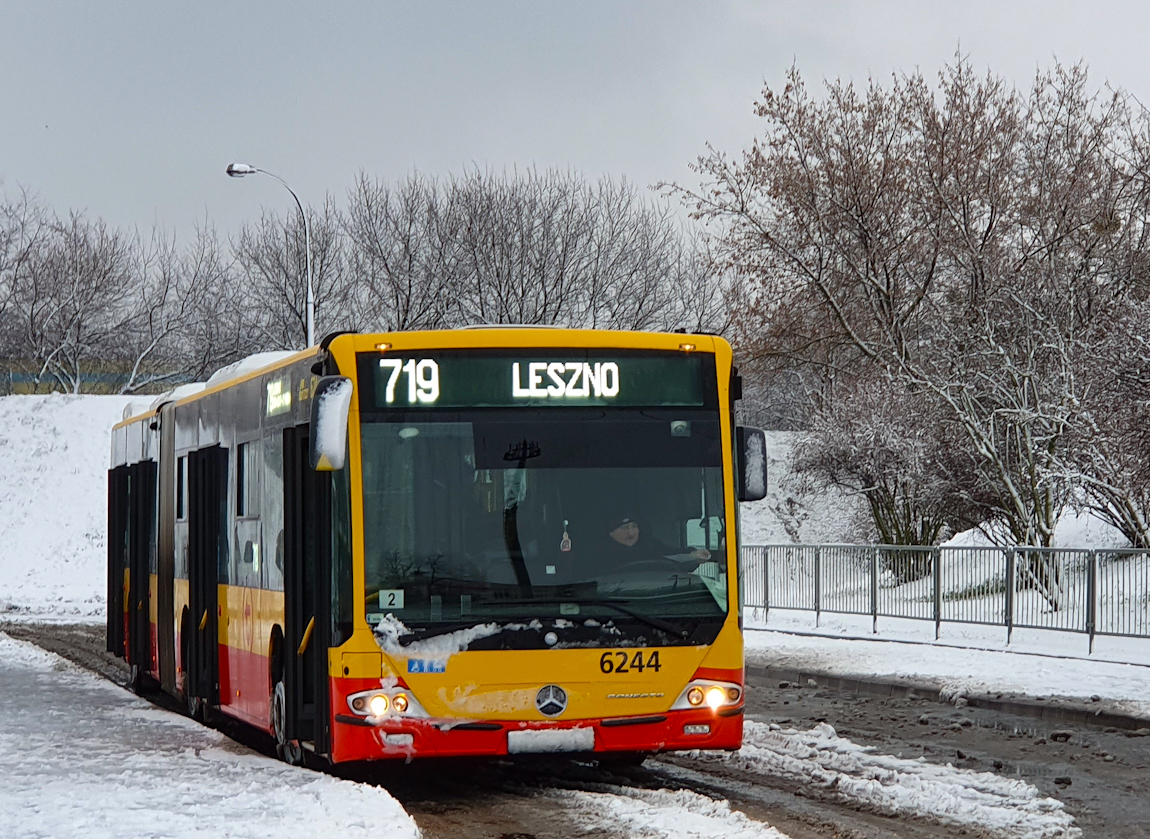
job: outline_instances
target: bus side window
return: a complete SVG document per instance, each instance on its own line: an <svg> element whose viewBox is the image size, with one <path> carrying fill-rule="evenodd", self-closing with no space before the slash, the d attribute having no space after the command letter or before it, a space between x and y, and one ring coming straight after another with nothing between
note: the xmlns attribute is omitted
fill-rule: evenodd
<svg viewBox="0 0 1150 839"><path fill-rule="evenodd" d="M235 582L248 587L259 587L261 580L262 553L260 543L260 512L259 479L261 470L259 460L261 441L257 439L249 442L239 443L236 449L236 510L235 533Z"/></svg>
<svg viewBox="0 0 1150 839"><path fill-rule="evenodd" d="M263 438L261 471L262 475L262 531L263 555L261 563L261 581L264 588L275 590L283 590L283 562L284 540L283 456L282 429L269 429Z"/></svg>

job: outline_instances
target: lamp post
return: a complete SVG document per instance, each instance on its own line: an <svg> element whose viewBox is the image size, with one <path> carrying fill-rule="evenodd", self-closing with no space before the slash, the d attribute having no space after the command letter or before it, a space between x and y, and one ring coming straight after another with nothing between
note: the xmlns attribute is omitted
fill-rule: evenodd
<svg viewBox="0 0 1150 839"><path fill-rule="evenodd" d="M241 163L232 163L227 166L226 173L231 177L239 178L247 175L260 173L268 175L276 180L287 189L294 199L303 221L305 234L305 253L307 286L306 291L306 335L307 347L313 346L315 342L314 333L314 312L315 306L313 286L310 238L310 228L307 216L298 197L288 184L280 177L266 170Z"/></svg>

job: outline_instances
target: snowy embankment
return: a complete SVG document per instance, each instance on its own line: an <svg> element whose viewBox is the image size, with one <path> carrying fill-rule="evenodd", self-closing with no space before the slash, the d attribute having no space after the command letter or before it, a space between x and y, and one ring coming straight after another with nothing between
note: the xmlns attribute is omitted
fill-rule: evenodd
<svg viewBox="0 0 1150 839"><path fill-rule="evenodd" d="M863 505L858 497L833 487L821 490L801 486L790 473L791 452L798 437L797 432L767 431L768 479L767 496L761 501L741 505L740 538L743 544L754 545L804 543L848 543L857 539L855 532Z"/></svg>
<svg viewBox="0 0 1150 839"><path fill-rule="evenodd" d="M1050 653L1028 654L1002 649L964 648L962 642L902 642L887 640L867 640L855 635L845 638L749 629L746 633L747 661L753 664L847 678L871 679L935 688L955 697L980 695L1017 694L1032 697L1060 697L1091 705L1095 709L1150 719L1150 642L1129 642L1127 656L1141 662L1129 663L1073 657L1057 657ZM1054 650L1063 633L1044 632L1045 638L1029 644L1032 648ZM1133 650L1133 644L1141 644L1142 650Z"/></svg>
<svg viewBox="0 0 1150 839"><path fill-rule="evenodd" d="M971 831L1004 839L1071 839L1082 835L1060 801L1046 796L1025 780L931 763L924 758L908 759L887 755L838 735L833 726L822 722L809 730L784 729L777 725L746 721L743 748L737 753L703 751L692 753L698 769L678 763L661 763L657 769L686 784L714 782L705 770L716 763L732 770L750 787L760 780L775 788L781 778L852 807L896 817L922 819L954 828L957 833ZM673 839L722 836L734 839L787 839L784 835L730 807L729 803L688 790L652 790L603 784L593 791L552 791L547 793L572 807L576 821L589 831L597 828L632 836Z"/></svg>
<svg viewBox="0 0 1150 839"><path fill-rule="evenodd" d="M95 620L103 616L106 585L106 500L110 431L132 399L127 397L46 395L0 397L0 543L0 618Z"/></svg>
<svg viewBox="0 0 1150 839"><path fill-rule="evenodd" d="M385 790L285 765L255 753L211 729L158 708L99 677L77 669L63 659L0 633L0 695L5 699L0 718L0 763L9 768L0 789L0 833L7 839L42 837L91 837L165 836L174 839L209 836L259 839L298 834L302 825L309 836L417 838L420 834L413 820Z"/></svg>
<svg viewBox="0 0 1150 839"><path fill-rule="evenodd" d="M1060 801L1043 796L1034 786L1022 780L930 763L923 759L906 759L882 754L837 735L835 729L824 722L805 732L749 721L745 725L744 747L737 753L699 752L700 760L724 763L753 781L754 777L786 778L824 792L842 800L890 815L921 817L959 828L981 827L996 836L1038 839L1081 836Z"/></svg>

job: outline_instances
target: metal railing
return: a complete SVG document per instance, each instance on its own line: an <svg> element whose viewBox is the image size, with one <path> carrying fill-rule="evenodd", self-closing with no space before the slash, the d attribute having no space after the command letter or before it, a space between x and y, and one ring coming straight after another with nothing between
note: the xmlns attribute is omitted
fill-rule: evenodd
<svg viewBox="0 0 1150 839"><path fill-rule="evenodd" d="M1021 547L931 547L793 544L743 547L740 554L744 607L764 610L779 609L815 611L817 621L821 612L870 616L874 632L881 617L933 620L937 639L942 622L1004 626L1009 643L1015 627L1087 633L1092 652L1096 635L1150 637L1150 551L1127 549L1086 550Z"/></svg>

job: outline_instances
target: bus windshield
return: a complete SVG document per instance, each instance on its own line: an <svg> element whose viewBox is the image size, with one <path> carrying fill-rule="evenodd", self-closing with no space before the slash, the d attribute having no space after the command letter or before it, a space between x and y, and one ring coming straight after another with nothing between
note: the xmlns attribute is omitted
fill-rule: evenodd
<svg viewBox="0 0 1150 839"><path fill-rule="evenodd" d="M362 427L365 581L368 621L399 620L413 640L457 628L495 622L506 630L471 645L471 649L585 645L708 643L715 638L727 611L726 542L719 411L697 408L596 408L401 412L365 416Z"/></svg>

